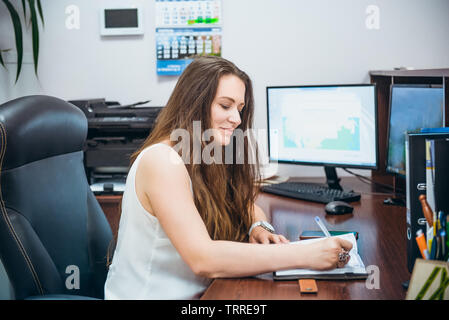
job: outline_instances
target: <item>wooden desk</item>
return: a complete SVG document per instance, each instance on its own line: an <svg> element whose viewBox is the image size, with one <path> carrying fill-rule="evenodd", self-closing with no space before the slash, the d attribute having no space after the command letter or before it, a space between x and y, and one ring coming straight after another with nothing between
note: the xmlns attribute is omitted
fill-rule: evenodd
<svg viewBox="0 0 449 320"><path fill-rule="evenodd" d="M118 229L121 213L121 208L122 194L118 195L97 195L96 198L100 205L110 225L114 238L117 238Z"/></svg>
<svg viewBox="0 0 449 320"><path fill-rule="evenodd" d="M318 294L300 294L298 281L273 281L271 273L249 278L229 279L215 279L202 297L202 299L301 299L405 299L406 292L400 284L405 281L410 279L410 274L407 269L406 261L406 209L402 207L384 205L383 201L388 195L378 193L369 185L361 182L355 178L350 177L342 179L342 185L345 189L350 188L362 193L361 201L353 203L355 213L341 216L329 216L324 211L324 204L315 203L291 199L263 193L257 198L257 203L265 212L278 233L282 234L292 241L298 240L300 233L305 230L319 230L313 219L316 215L322 219L330 230L359 231L358 247L360 255L366 266L375 265L379 268L379 279L380 289L367 289L365 280L337 281L317 280Z"/></svg>

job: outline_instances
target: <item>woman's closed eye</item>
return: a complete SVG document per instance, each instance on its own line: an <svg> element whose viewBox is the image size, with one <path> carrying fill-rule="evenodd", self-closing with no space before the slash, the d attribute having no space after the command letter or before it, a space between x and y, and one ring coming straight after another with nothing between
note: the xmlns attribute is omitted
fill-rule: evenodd
<svg viewBox="0 0 449 320"><path fill-rule="evenodd" d="M224 109L222 110L226 110L227 111L232 109L232 106L231 106L224 104L220 104L222 103L218 104ZM244 106L239 107L237 109L238 113L241 115L243 114Z"/></svg>

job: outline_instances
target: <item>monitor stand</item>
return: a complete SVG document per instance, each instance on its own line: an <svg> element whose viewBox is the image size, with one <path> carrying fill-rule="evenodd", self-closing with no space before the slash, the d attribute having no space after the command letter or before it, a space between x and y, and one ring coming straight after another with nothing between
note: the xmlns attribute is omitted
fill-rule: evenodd
<svg viewBox="0 0 449 320"><path fill-rule="evenodd" d="M406 205L404 199L399 197L391 197L384 199L383 203L387 205L404 206Z"/></svg>
<svg viewBox="0 0 449 320"><path fill-rule="evenodd" d="M393 188L394 196L392 197L387 198L382 202L386 205L402 206L405 207L406 205L405 196L398 192L397 189L397 179L398 179L397 175L395 175L393 181Z"/></svg>
<svg viewBox="0 0 449 320"><path fill-rule="evenodd" d="M339 183L341 179L337 177L336 169L335 167L325 166L324 167L324 168L326 176L326 182L329 188L333 189L342 190L344 190L343 189Z"/></svg>

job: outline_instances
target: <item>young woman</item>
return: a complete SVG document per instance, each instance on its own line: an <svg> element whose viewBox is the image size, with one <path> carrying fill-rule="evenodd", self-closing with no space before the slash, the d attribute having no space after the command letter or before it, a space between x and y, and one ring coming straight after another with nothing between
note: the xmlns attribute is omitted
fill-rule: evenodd
<svg viewBox="0 0 449 320"><path fill-rule="evenodd" d="M255 203L259 176L257 155L250 135L245 135L238 144L233 139L237 131L247 131L252 125L254 110L252 86L249 77L232 63L224 59L215 57L202 57L194 60L183 72L165 108L161 111L154 129L141 148L133 155L122 203L122 211L116 248L105 286L105 299L191 299L200 297L213 278L224 277L243 277L287 268L329 269L344 265L347 261L339 262L339 252L351 249L351 243L342 239L334 238L303 246L287 245L288 241L285 237L269 231L259 223L266 220L265 214ZM237 159L242 150L246 157L243 162ZM255 155L250 162L250 153Z"/></svg>

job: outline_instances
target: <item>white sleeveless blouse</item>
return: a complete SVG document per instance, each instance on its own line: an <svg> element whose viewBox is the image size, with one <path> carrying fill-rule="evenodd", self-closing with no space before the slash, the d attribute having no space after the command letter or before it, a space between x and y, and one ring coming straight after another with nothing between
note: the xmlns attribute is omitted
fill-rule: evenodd
<svg viewBox="0 0 449 320"><path fill-rule="evenodd" d="M122 201L122 211L119 226L117 243L112 262L109 268L105 285L105 299L198 299L210 283L211 279L200 277L194 274L190 268L183 260L163 230L157 218L145 210L138 199L135 188L135 178L138 165L144 153L151 148L171 148L165 144L159 143L145 148L138 156L130 168L127 178Z"/></svg>

